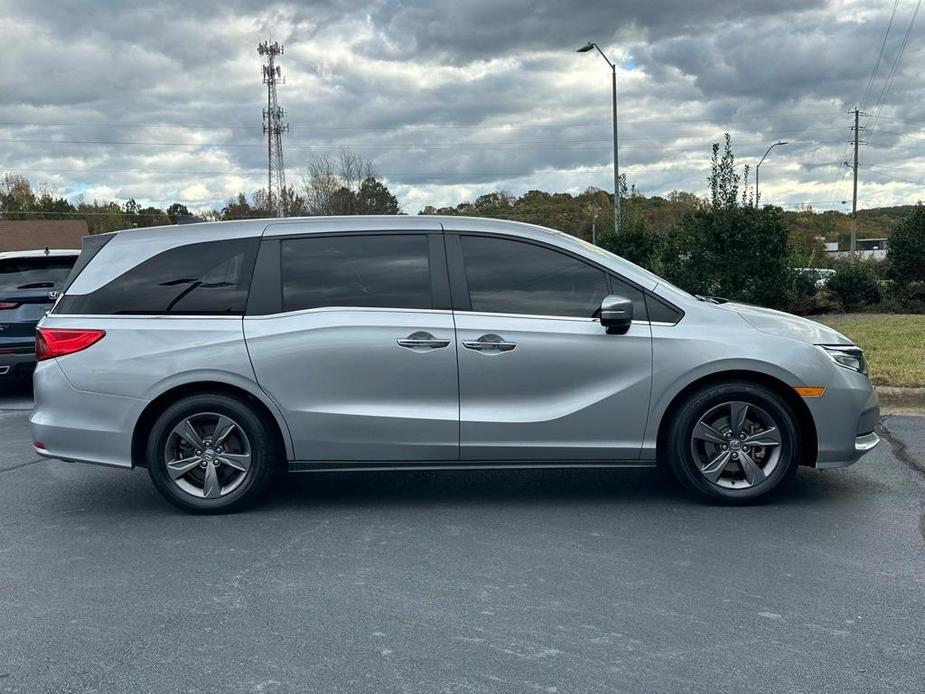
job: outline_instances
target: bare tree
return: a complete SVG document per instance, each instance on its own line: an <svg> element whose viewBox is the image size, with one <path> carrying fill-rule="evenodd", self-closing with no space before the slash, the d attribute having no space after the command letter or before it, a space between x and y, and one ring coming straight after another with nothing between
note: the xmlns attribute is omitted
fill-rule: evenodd
<svg viewBox="0 0 925 694"><path fill-rule="evenodd" d="M308 214L321 215L356 214L355 203L365 180L376 178L375 168L371 161L345 147L341 147L333 158L325 154L314 155L308 164L308 172L302 179L302 189Z"/></svg>

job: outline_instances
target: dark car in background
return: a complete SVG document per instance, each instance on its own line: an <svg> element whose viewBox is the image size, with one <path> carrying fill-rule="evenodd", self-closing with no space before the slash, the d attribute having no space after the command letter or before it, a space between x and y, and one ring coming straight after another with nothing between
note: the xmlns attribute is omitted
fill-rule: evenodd
<svg viewBox="0 0 925 694"><path fill-rule="evenodd" d="M0 254L0 377L29 376L35 367L35 339L36 325L47 309L52 307L68 276L79 254L79 250L41 250L6 252Z"/></svg>

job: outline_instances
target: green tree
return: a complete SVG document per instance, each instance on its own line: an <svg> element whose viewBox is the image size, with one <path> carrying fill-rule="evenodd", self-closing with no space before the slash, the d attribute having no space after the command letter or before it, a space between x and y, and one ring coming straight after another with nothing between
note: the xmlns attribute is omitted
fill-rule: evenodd
<svg viewBox="0 0 925 694"><path fill-rule="evenodd" d="M400 214L401 210L397 199L382 182L370 176L362 182L356 194L356 206L359 214L395 215Z"/></svg>
<svg viewBox="0 0 925 694"><path fill-rule="evenodd" d="M172 223L177 223L178 218L192 215L186 205L174 201L167 209L166 212Z"/></svg>
<svg viewBox="0 0 925 694"><path fill-rule="evenodd" d="M19 174L5 173L0 180L0 211L5 219L27 219L32 216L22 213L34 211L36 197L29 180Z"/></svg>
<svg viewBox="0 0 925 694"><path fill-rule="evenodd" d="M238 219L261 218L274 216L266 206L266 195L265 191L259 191L252 196L253 205L244 192L239 193L235 198L230 199L222 209L219 215L220 220L233 220Z"/></svg>
<svg viewBox="0 0 925 694"><path fill-rule="evenodd" d="M690 292L723 297L766 306L783 308L788 305L788 289L791 271L788 266L788 233L782 209L767 206L759 210L738 194L742 180L735 168L731 139L727 133L722 154L718 143L713 145L711 170L708 180L710 191L709 204L688 210L681 219L669 232L661 249L661 270L673 281Z"/></svg>
<svg viewBox="0 0 925 694"><path fill-rule="evenodd" d="M891 279L899 285L925 281L925 207L920 202L902 219L890 235L887 256L889 267L888 273Z"/></svg>
<svg viewBox="0 0 925 694"><path fill-rule="evenodd" d="M920 203L910 210L900 221L889 237L889 244L887 254L888 276L892 281L896 297L907 310L925 311L925 207Z"/></svg>

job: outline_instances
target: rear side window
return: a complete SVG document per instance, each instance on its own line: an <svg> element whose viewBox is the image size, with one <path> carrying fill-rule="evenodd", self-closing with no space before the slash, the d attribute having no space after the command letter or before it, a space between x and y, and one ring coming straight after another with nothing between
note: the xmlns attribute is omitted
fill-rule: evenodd
<svg viewBox="0 0 925 694"><path fill-rule="evenodd" d="M49 256L29 258L12 258L0 260L0 291L10 291L36 289L51 289L62 286L76 260L76 256Z"/></svg>
<svg viewBox="0 0 925 694"><path fill-rule="evenodd" d="M53 312L60 314L227 315L243 315L259 239L253 238L196 243L173 248L148 259L95 291L85 295L64 295Z"/></svg>
<svg viewBox="0 0 925 694"><path fill-rule="evenodd" d="M281 244L281 265L283 297L283 312L325 307L413 308L430 309L434 306L430 276L428 240L426 234L353 235L346 236L323 236L284 240Z"/></svg>
<svg viewBox="0 0 925 694"><path fill-rule="evenodd" d="M478 312L545 315L592 318L598 314L603 299L609 292L608 278L604 272L571 256L533 244L505 239L464 235L461 240L472 310Z"/></svg>

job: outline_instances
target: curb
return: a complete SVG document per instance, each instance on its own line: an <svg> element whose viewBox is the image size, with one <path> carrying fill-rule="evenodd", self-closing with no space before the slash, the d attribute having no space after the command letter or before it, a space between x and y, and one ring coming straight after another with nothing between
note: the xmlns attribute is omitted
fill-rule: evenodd
<svg viewBox="0 0 925 694"><path fill-rule="evenodd" d="M925 388L904 388L885 386L875 386L880 402L881 414L910 414L925 415Z"/></svg>

